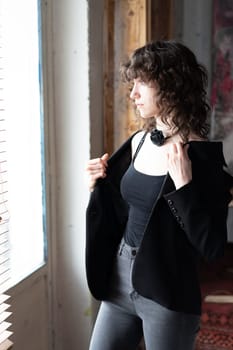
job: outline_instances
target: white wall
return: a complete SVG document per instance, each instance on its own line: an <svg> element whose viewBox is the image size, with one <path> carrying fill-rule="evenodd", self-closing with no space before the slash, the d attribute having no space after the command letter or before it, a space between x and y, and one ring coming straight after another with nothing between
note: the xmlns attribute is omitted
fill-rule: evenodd
<svg viewBox="0 0 233 350"><path fill-rule="evenodd" d="M197 56L199 61L203 63L207 68L210 72L211 66L211 57L212 51L211 47L212 43L212 0L194 0L183 0L183 7L182 11L183 17L183 26L182 30L181 39L188 47L192 49Z"/></svg>
<svg viewBox="0 0 233 350"><path fill-rule="evenodd" d="M86 282L84 262L85 244L85 210L89 194L85 185L84 176L84 168L90 152L89 139L89 105L88 60L88 2L84 0L53 0L52 20L53 24L53 82L56 160L56 205L57 228L56 232L57 244L56 274L57 284L57 323L55 331L55 350L68 350L86 349L90 332L90 318L89 314L90 298Z"/></svg>

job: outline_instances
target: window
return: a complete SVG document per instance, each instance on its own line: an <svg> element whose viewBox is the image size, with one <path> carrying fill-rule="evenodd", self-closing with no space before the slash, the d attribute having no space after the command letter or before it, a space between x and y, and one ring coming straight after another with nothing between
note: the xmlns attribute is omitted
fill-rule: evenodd
<svg viewBox="0 0 233 350"><path fill-rule="evenodd" d="M4 294L6 290L27 276L44 263L45 259L45 234L44 177L43 146L43 120L41 94L41 87L40 32L40 8L36 0L1 0L0 13L0 350L8 350L12 344L9 338L12 333L9 329L10 323L6 321L10 314L7 302L8 296Z"/></svg>
<svg viewBox="0 0 233 350"><path fill-rule="evenodd" d="M8 200L10 243L11 286L18 282L44 264L45 258L45 218L43 142L43 113L41 97L42 82L41 78L40 21L40 4L35 0L1 0L2 6L2 23L4 43L3 53L4 57L4 102L5 106L4 115L6 126L7 162L8 172Z"/></svg>

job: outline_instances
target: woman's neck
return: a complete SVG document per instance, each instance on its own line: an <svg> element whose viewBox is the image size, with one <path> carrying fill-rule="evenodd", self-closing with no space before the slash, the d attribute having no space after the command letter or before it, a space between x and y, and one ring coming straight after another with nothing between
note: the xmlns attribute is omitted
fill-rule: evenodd
<svg viewBox="0 0 233 350"><path fill-rule="evenodd" d="M178 129L174 124L174 126L163 123L160 117L156 117L156 129L162 132L163 135L166 140L167 140L166 143L177 142L184 142L184 139ZM205 139L191 131L187 137L187 142L190 141L206 141L206 139Z"/></svg>
<svg viewBox="0 0 233 350"><path fill-rule="evenodd" d="M162 132L164 136L164 137L168 137L170 138L172 136L177 134L178 133L178 129L174 126L169 125L162 122L162 121L159 117L157 118L156 119L156 129Z"/></svg>

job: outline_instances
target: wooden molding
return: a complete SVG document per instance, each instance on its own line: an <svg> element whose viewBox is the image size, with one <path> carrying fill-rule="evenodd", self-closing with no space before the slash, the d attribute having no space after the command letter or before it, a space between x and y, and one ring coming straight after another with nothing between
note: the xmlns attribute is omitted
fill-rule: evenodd
<svg viewBox="0 0 233 350"><path fill-rule="evenodd" d="M149 5L150 9L150 26L149 24L150 30L151 40L168 40L172 38L174 33L174 0L162 0L164 1L156 0L152 0Z"/></svg>
<svg viewBox="0 0 233 350"><path fill-rule="evenodd" d="M114 128L113 124L114 110L114 0L105 0L104 13L104 29L103 52L103 68L104 90L104 104L103 108L104 114L104 151L109 153L113 153L114 137Z"/></svg>
<svg viewBox="0 0 233 350"><path fill-rule="evenodd" d="M133 50L145 43L147 38L147 0L105 0L104 26L105 30L104 47L104 133L104 143L105 151L111 153L134 131L130 127L134 121L135 115L131 102L129 100L129 92L127 87L121 82L119 69L121 64Z"/></svg>

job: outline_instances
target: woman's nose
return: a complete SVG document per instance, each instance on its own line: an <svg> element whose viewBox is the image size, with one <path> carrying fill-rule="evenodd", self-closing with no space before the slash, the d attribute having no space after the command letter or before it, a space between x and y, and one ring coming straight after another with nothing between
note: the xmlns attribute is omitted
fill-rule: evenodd
<svg viewBox="0 0 233 350"><path fill-rule="evenodd" d="M137 84L135 82L131 91L130 96L131 99L136 99L134 98L138 97L139 93L138 92Z"/></svg>

